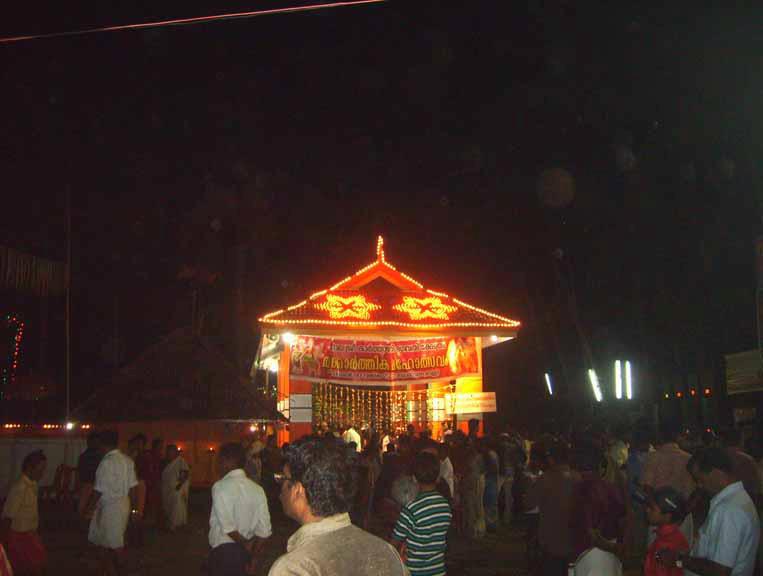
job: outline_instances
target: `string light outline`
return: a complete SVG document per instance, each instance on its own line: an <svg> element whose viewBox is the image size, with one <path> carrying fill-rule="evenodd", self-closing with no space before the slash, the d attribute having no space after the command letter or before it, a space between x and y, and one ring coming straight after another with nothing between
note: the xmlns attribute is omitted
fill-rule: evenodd
<svg viewBox="0 0 763 576"><path fill-rule="evenodd" d="M41 429L45 430L64 429L68 426L64 424L37 424L5 423L1 427L6 430L15 430L24 428L29 429ZM88 430L92 428L91 424L80 424L79 427L84 430ZM77 427L77 423L71 423L72 429Z"/></svg>
<svg viewBox="0 0 763 576"><path fill-rule="evenodd" d="M13 314L6 315L6 321L9 327L15 324L16 333L13 337L13 350L9 367L2 370L2 390L0 390L0 397L4 396L7 386L15 382L17 369L19 364L20 349L24 331L25 323Z"/></svg>
<svg viewBox="0 0 763 576"><path fill-rule="evenodd" d="M520 322L477 307L444 293L424 288L422 284L406 274L399 271L386 261L383 236L377 236L376 252L377 260L361 268L352 275L345 278L326 289L315 292L308 299L286 309L280 309L266 314L259 319L260 322L282 325L287 324L314 324L360 326L388 326L430 328L461 327L506 327L517 328L521 326ZM291 320L274 318L286 312L299 308L320 297L336 290L374 268L380 266L387 267L412 284L432 295L442 298L447 298L459 305L472 311L482 314L499 321L495 323L477 322L457 322L438 324L416 324L392 321L358 322L351 321L341 322L317 319L299 319Z"/></svg>
<svg viewBox="0 0 763 576"><path fill-rule="evenodd" d="M183 18L159 21L154 21L135 24L113 25L87 29L83 29L49 33L12 36L0 38L0 45L32 40L76 36L107 32L148 29L169 26L176 26L191 25L219 21L240 19L279 14L303 12L381 3L387 0L347 0L345 1L302 6L296 6L262 10Z"/></svg>
<svg viewBox="0 0 763 576"><path fill-rule="evenodd" d="M283 319L261 318L260 322L280 325L297 324L315 324L336 325L359 326L367 327L378 326L394 326L418 328L469 327L489 327L493 328L504 327L516 328L521 324L517 321L510 321L513 323L483 322L450 322L434 324L424 324L409 322L387 321L341 321L317 319Z"/></svg>

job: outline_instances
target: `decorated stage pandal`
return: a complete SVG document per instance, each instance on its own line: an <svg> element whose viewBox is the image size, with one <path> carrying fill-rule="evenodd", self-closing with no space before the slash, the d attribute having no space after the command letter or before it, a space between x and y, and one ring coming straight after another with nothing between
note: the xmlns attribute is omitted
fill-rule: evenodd
<svg viewBox="0 0 763 576"><path fill-rule="evenodd" d="M279 410L289 419L288 429L281 433L281 441L290 441L309 433L323 422L335 427L368 426L378 429L402 430L411 422L419 428L430 428L436 437L442 433L444 421L465 429L470 418L482 419L483 412L495 410L495 396L482 392L482 349L514 339L520 326L517 321L474 306L447 294L426 288L386 260L383 238L379 236L376 247L376 259L350 276L292 306L266 314L259 320L263 335L257 357L257 366L275 376Z"/></svg>

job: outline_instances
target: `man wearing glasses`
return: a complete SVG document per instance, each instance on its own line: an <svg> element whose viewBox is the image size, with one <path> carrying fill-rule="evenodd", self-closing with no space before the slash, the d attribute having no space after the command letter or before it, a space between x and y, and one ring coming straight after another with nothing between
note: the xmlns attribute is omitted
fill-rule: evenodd
<svg viewBox="0 0 763 576"><path fill-rule="evenodd" d="M302 525L288 540L287 553L275 561L268 576L340 576L344 575L405 576L407 571L399 555L390 544L351 524L349 513L355 490L355 478L344 447L331 440L315 437L305 437L290 445L285 455L280 499L286 514Z"/></svg>

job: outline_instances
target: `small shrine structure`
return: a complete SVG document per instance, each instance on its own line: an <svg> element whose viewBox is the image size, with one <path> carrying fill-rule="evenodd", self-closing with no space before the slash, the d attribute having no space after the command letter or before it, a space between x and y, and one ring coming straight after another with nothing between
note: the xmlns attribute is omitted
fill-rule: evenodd
<svg viewBox="0 0 763 576"><path fill-rule="evenodd" d="M375 260L351 275L293 305L266 314L259 319L263 335L257 357L257 366L277 375L278 410L289 418L288 429L280 434L279 442L291 441L310 433L323 422L340 428L351 424L389 430L403 430L411 422L419 429L430 428L436 439L447 427L444 423L466 430L468 420L475 418L481 421L483 413L496 410L495 394L482 392L482 352L486 347L512 340L517 334L520 322L467 303L453 296L428 288L387 261L381 236L377 239Z"/></svg>

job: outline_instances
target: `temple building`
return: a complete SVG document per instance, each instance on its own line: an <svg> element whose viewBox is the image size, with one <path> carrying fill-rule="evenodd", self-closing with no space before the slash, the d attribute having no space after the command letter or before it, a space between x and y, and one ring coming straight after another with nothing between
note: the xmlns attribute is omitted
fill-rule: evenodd
<svg viewBox="0 0 763 576"><path fill-rule="evenodd" d="M496 411L495 395L482 391L482 349L514 339L520 326L519 322L467 303L453 296L427 288L386 260L383 238L378 237L375 260L355 273L291 306L267 314L259 319L263 335L257 357L257 366L268 371L277 382L278 409L289 419L288 430L281 434L280 441L292 441L309 433L323 422L335 427L355 426L403 430L411 422L419 429L430 428L435 438L441 435L447 423L465 430L469 419L482 419L483 412Z"/></svg>

